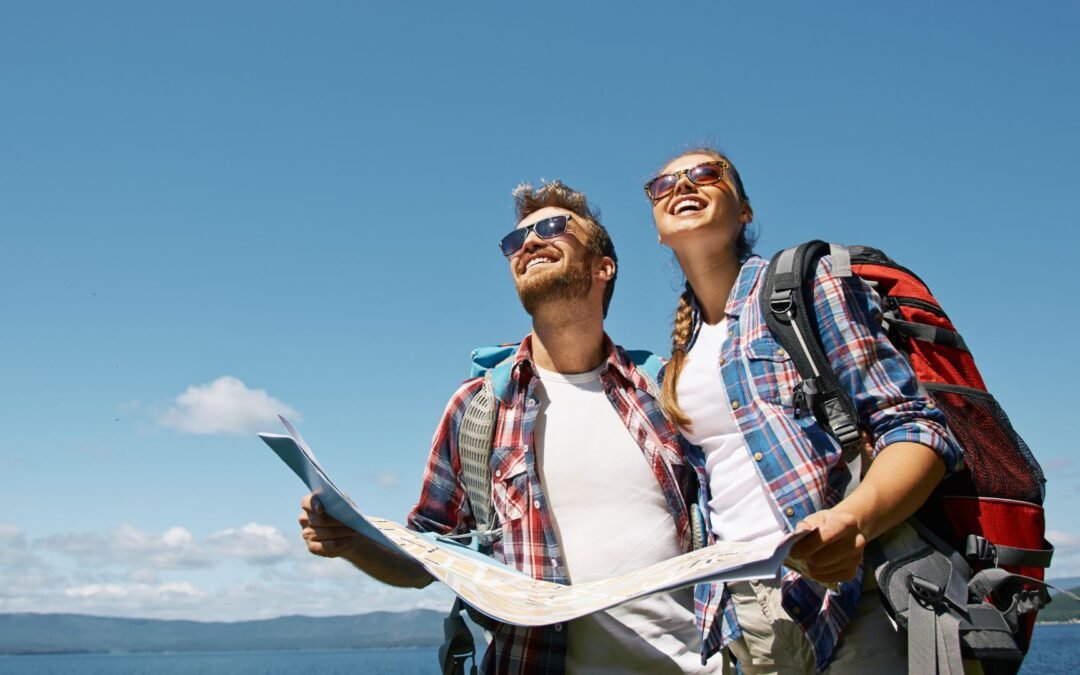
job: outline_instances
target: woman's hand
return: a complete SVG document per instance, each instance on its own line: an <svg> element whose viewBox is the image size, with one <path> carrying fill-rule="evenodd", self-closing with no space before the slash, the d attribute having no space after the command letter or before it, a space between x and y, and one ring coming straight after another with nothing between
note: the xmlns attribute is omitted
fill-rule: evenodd
<svg viewBox="0 0 1080 675"><path fill-rule="evenodd" d="M867 539L861 531L858 521L852 514L837 510L827 509L812 514L798 524L796 530L816 529L810 535L796 543L789 555L797 561L795 568L815 581L826 584L848 581L853 578L862 560Z"/></svg>

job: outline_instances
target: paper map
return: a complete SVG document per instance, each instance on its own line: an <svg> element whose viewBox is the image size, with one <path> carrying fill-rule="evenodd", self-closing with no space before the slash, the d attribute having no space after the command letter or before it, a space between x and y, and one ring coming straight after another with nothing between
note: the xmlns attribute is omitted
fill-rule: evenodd
<svg viewBox="0 0 1080 675"><path fill-rule="evenodd" d="M579 584L563 585L531 578L466 546L430 533L414 532L393 521L363 515L353 501L332 482L300 435L287 420L281 418L288 435L263 433L259 435L320 499L327 513L365 537L407 558L415 559L435 578L473 607L499 621L521 626L539 626L563 622L647 596L670 591L707 581L737 581L774 577L793 544L809 532L792 533L781 539L767 542L722 542L618 576Z"/></svg>

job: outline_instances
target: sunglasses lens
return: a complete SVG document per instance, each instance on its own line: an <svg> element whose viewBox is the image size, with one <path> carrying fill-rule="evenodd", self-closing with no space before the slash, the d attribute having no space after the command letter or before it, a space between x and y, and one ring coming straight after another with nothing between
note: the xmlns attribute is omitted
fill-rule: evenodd
<svg viewBox="0 0 1080 675"><path fill-rule="evenodd" d="M565 233L567 225L567 216L555 216L537 222L534 227L535 231L540 238L547 239L557 237Z"/></svg>
<svg viewBox="0 0 1080 675"><path fill-rule="evenodd" d="M569 218L565 216L555 216L537 222L531 225L513 230L501 240L500 245L503 255L509 257L518 251L525 243L530 231L535 231L538 236L543 239L555 238L565 233Z"/></svg>
<svg viewBox="0 0 1080 675"><path fill-rule="evenodd" d="M525 228L520 229L516 229L504 237L501 241L500 245L503 255L509 257L522 247L528 235L529 230Z"/></svg>
<svg viewBox="0 0 1080 675"><path fill-rule="evenodd" d="M705 185L714 184L721 181L723 176L723 168L719 165L701 165L691 169L688 173L689 180L698 185Z"/></svg>
<svg viewBox="0 0 1080 675"><path fill-rule="evenodd" d="M673 190L678 181L678 176L674 174L665 174L654 179L649 185L649 194L654 201L662 198Z"/></svg>

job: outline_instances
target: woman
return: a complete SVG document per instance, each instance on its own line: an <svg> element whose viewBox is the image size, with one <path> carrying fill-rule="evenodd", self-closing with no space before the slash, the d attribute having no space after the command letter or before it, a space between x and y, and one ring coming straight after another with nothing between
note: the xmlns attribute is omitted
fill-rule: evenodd
<svg viewBox="0 0 1080 675"><path fill-rule="evenodd" d="M919 392L912 372L877 324L877 297L858 277L834 278L828 257L819 266L814 283L814 306L827 355L856 405L870 442L863 463L873 460L857 488L844 498L850 474L838 447L810 415L796 419L791 406L793 386L799 381L795 366L766 326L758 301L767 261L752 254L752 241L746 232L754 214L737 172L725 155L708 148L677 155L646 187L661 242L672 249L688 281L674 318L672 357L663 374L663 406L690 441L704 450L709 477L708 524L717 540L752 540L777 537L796 529L817 528L790 553L804 574L785 567L780 581L699 587L698 599L706 608L701 617L708 653L727 647L745 672L906 673L906 641L892 629L875 592L864 593L862 558L865 544L911 515L960 459L960 452L944 427L944 417Z"/></svg>

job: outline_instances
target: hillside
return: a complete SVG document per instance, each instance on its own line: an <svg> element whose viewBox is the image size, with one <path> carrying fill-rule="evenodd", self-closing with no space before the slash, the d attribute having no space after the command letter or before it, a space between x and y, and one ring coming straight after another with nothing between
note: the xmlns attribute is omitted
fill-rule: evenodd
<svg viewBox="0 0 1080 675"><path fill-rule="evenodd" d="M0 614L0 654L55 653L59 652L172 651L220 651L288 649L347 649L419 646L436 646L442 642L442 620L446 614L430 610L414 610L400 613L380 612L352 616L322 617L288 616L269 620L235 622L231 623L114 618L69 614Z"/></svg>

